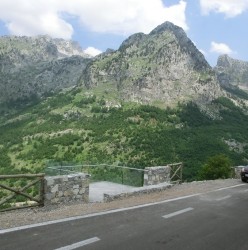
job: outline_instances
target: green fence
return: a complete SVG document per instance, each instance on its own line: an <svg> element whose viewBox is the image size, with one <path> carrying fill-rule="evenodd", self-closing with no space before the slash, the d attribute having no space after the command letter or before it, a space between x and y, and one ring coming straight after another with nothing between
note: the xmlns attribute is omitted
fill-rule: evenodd
<svg viewBox="0 0 248 250"><path fill-rule="evenodd" d="M50 165L46 167L45 171L46 175L52 176L61 175L65 175L82 172L86 173L91 175L91 182L103 181L107 181L117 183L134 186L143 186L144 173L144 169L131 168L123 166L111 165L104 164L92 165L71 165L62 164L58 165Z"/></svg>

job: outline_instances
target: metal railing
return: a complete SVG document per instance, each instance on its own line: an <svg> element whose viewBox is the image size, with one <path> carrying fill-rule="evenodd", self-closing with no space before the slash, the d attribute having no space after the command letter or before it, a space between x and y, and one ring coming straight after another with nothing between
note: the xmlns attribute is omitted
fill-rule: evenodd
<svg viewBox="0 0 248 250"><path fill-rule="evenodd" d="M82 172L91 175L91 182L102 181L108 181L127 185L136 186L143 186L144 176L145 169L132 168L124 166L113 165L103 164L96 164L92 165L88 164L89 165L74 165L70 166L66 165L60 165L48 166L45 170L46 175L65 175Z"/></svg>
<svg viewBox="0 0 248 250"><path fill-rule="evenodd" d="M148 171L144 169L134 168L124 166L103 164L85 164L71 165L67 165L63 163L65 165L58 165L48 166L45 170L46 175L66 175L76 173L80 173L82 172L91 175L91 182L102 181L108 181L132 186L136 186L141 187L144 183L144 174ZM169 164L167 165L171 167L170 174L170 182L175 184L176 183L182 183L183 163L179 162L181 163Z"/></svg>

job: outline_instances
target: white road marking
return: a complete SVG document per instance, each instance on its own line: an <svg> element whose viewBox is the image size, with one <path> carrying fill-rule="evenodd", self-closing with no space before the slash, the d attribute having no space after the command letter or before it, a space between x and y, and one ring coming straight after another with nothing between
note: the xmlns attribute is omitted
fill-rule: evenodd
<svg viewBox="0 0 248 250"><path fill-rule="evenodd" d="M239 184L237 185L230 186L228 187L220 188L216 190L212 191L209 192L212 192L219 191L228 189L242 186L247 185L245 184Z"/></svg>
<svg viewBox="0 0 248 250"><path fill-rule="evenodd" d="M100 240L98 237L95 237L85 240L69 245L59 248L55 249L56 250L72 250L86 245L96 242Z"/></svg>
<svg viewBox="0 0 248 250"><path fill-rule="evenodd" d="M216 201L221 201L227 199L231 197L232 196L229 195L216 199Z"/></svg>
<svg viewBox="0 0 248 250"><path fill-rule="evenodd" d="M246 185L248 184L238 184L240 185L236 185L223 188L204 193L198 193L191 195L184 196L176 198L166 200L158 202L151 203L140 205L124 208L116 209L103 212L95 213L79 216L72 217L61 219L50 221L44 222L28 225L22 226L6 229L0 229L0 235L3 234L16 231L28 229L43 226L60 223L65 222L82 219L105 215L108 214L126 211L145 207L161 204L168 203L174 201L185 199L198 196L203 194L210 193L223 190L225 189L229 189Z"/></svg>
<svg viewBox="0 0 248 250"><path fill-rule="evenodd" d="M162 201L158 202L151 203L140 205L124 208L95 213L79 216L72 217L61 219L34 224L16 227L14 228L12 228L0 230L0 235L3 234L16 231L28 229L38 227L54 224L66 222L76 220L88 218L105 215L115 213L132 210L145 207L167 203L174 201L176 201L193 197L200 195L202 194L200 193L196 193L196 194L179 197Z"/></svg>
<svg viewBox="0 0 248 250"><path fill-rule="evenodd" d="M190 211L194 209L195 208L190 207L188 208L174 212L163 216L162 217L166 219L169 218L179 215L183 213L189 212Z"/></svg>

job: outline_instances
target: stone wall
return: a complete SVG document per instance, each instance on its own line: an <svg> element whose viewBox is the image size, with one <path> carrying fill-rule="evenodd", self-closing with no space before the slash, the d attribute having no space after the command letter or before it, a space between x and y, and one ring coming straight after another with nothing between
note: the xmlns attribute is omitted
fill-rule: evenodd
<svg viewBox="0 0 248 250"><path fill-rule="evenodd" d="M144 177L144 182L143 186L154 185L156 185L162 183L170 183L170 173L171 167L169 166L158 166L156 167L147 167L145 168Z"/></svg>
<svg viewBox="0 0 248 250"><path fill-rule="evenodd" d="M238 179L242 178L241 177L241 172L242 168L246 167L244 166L236 166L232 168L232 177Z"/></svg>
<svg viewBox="0 0 248 250"><path fill-rule="evenodd" d="M74 201L79 201L88 202L89 200L89 175L81 173L76 174L59 176L55 176L45 177L45 205L55 204L66 203Z"/></svg>

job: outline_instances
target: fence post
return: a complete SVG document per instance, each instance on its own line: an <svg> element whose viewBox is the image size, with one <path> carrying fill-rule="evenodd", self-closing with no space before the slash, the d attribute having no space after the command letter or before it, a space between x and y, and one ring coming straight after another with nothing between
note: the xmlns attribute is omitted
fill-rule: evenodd
<svg viewBox="0 0 248 250"><path fill-rule="evenodd" d="M180 185L183 181L183 162L181 165L180 179Z"/></svg>
<svg viewBox="0 0 248 250"><path fill-rule="evenodd" d="M122 174L122 185L124 183L123 180L124 179L123 176L124 175L123 172L123 168L121 169L122 171L121 170Z"/></svg>
<svg viewBox="0 0 248 250"><path fill-rule="evenodd" d="M44 197L45 191L45 179L43 175L41 178L40 176L40 205L43 206L44 206L44 201L45 195Z"/></svg>

